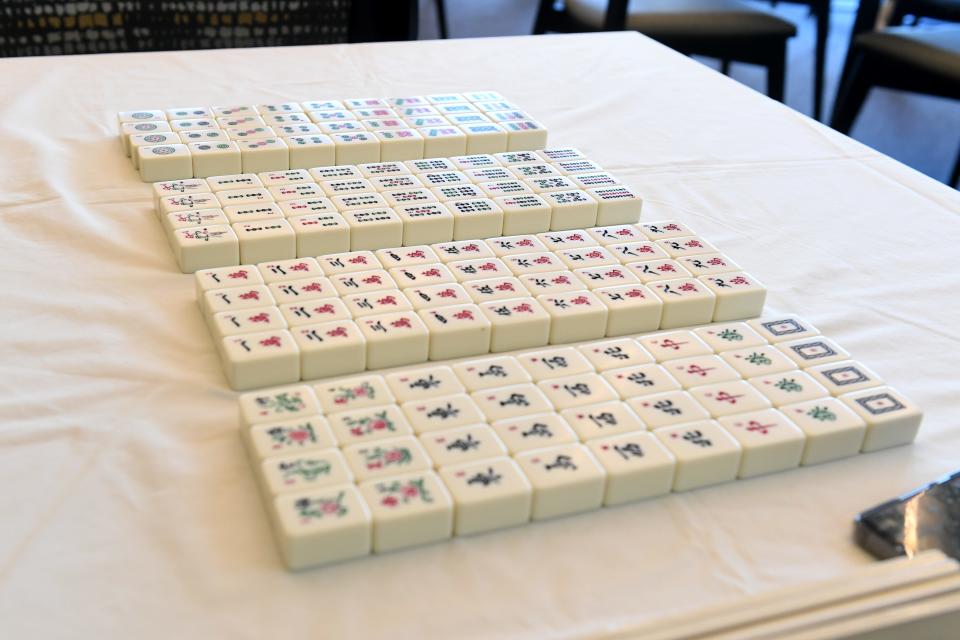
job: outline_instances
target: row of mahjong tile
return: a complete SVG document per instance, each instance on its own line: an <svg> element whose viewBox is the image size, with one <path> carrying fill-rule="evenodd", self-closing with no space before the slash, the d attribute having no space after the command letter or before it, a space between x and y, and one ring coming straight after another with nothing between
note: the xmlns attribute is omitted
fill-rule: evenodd
<svg viewBox="0 0 960 640"><path fill-rule="evenodd" d="M121 143L144 181L151 182L245 172L254 172L339 164L351 164L544 148L548 129L505 99L469 101L462 94L444 94L435 96L457 102L429 102L434 96L388 99L360 99L220 107L195 107L119 112ZM394 100L414 102L398 104Z"/></svg>
<svg viewBox="0 0 960 640"><path fill-rule="evenodd" d="M513 237L386 250L290 260L196 272L198 301L206 316L232 388L244 389L410 364L526 348L758 316L763 308L766 289L722 255L712 253L681 257L690 267L710 274L696 277L679 262L668 258L634 261L649 248L697 243L702 251L713 248L692 235L667 240L550 250L534 236ZM634 226L590 229L598 237L619 238L618 230L638 231ZM485 257L452 260L463 249Z"/></svg>
<svg viewBox="0 0 960 640"><path fill-rule="evenodd" d="M916 406L881 380L798 317L785 317L646 336L638 340L623 339L415 369L308 386L289 387L241 396L241 428L286 561L295 568L481 532L610 505L831 460L912 442L922 417ZM344 537L339 518L303 517L330 501L362 513L349 522L365 524ZM808 354L825 363L800 370L783 355L793 353L805 365ZM424 491L438 502L426 509L421 495Z"/></svg>
<svg viewBox="0 0 960 640"><path fill-rule="evenodd" d="M637 194L574 149L549 150L360 165L235 175L154 184L155 209L167 231L181 271L328 253L561 230L637 222L643 202Z"/></svg>

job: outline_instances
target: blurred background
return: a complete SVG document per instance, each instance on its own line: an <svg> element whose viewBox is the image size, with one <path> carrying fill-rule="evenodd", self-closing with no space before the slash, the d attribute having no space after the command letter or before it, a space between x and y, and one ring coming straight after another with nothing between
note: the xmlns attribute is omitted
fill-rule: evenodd
<svg viewBox="0 0 960 640"><path fill-rule="evenodd" d="M541 33L634 29L674 48L752 88L829 125L935 179L957 186L960 176L960 0L796 0L769 2L746 0L292 0L287 2L242 0L155 2L29 2L6 0L0 4L0 56L42 55L249 46L274 46L417 39L489 37Z"/></svg>

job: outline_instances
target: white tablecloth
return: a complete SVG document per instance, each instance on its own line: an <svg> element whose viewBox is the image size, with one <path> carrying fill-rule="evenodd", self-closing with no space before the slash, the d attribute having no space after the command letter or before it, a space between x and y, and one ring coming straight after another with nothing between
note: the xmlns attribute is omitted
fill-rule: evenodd
<svg viewBox="0 0 960 640"><path fill-rule="evenodd" d="M0 106L0 266L4 296L0 324L0 638L392 638L571 637L778 586L833 576L872 560L850 540L853 514L957 467L960 456L956 411L960 308L960 194L634 33L293 48L0 60L3 96ZM844 461L296 574L282 568L237 430L235 394L227 390L211 340L194 305L192 279L178 273L149 199L115 138L118 109L414 94L496 89L549 125L552 145L576 145L642 193L646 220L674 217L691 225L769 286L769 310L801 313L927 410L916 444Z"/></svg>

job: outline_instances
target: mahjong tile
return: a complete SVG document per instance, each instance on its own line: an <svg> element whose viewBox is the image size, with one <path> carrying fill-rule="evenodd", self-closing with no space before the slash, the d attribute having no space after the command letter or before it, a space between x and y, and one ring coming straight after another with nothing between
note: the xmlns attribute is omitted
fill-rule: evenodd
<svg viewBox="0 0 960 640"><path fill-rule="evenodd" d="M264 285L252 285L250 286L207 290L204 294L202 307L207 313L212 314L223 311L234 311L243 309L273 305L275 302L268 288Z"/></svg>
<svg viewBox="0 0 960 640"><path fill-rule="evenodd" d="M213 315L210 320L210 329L217 342L228 336L257 332L278 330L287 328L287 323L278 308L273 306L257 307L244 310L219 312Z"/></svg>
<svg viewBox="0 0 960 640"><path fill-rule="evenodd" d="M472 393L471 397L484 415L488 423L498 422L503 420L553 411L553 407L541 390L532 384L527 383L516 385L486 389Z"/></svg>
<svg viewBox="0 0 960 640"><path fill-rule="evenodd" d="M215 129L219 128L215 119L211 117L197 118L173 119L168 121L172 131L176 132L194 130L202 130Z"/></svg>
<svg viewBox="0 0 960 640"><path fill-rule="evenodd" d="M773 374L751 378L748 381L767 397L775 407L830 396L829 391L804 371L793 370L788 372Z"/></svg>
<svg viewBox="0 0 960 640"><path fill-rule="evenodd" d="M639 242L646 243L646 237L633 224L622 224L620 225L615 225L594 227L586 230L589 234L597 240L600 245L605 246L620 246Z"/></svg>
<svg viewBox="0 0 960 640"><path fill-rule="evenodd" d="M721 417L718 422L741 444L742 452L738 477L746 478L799 467L807 439L804 432L782 413L772 409Z"/></svg>
<svg viewBox="0 0 960 640"><path fill-rule="evenodd" d="M434 397L461 393L465 390L462 384L450 368L445 366L435 366L428 368L421 368L410 371L404 371L386 375L386 381L400 403L424 399Z"/></svg>
<svg viewBox="0 0 960 640"><path fill-rule="evenodd" d="M664 367L686 389L693 387L732 381L740 379L740 374L728 364L718 357L713 355L705 355L673 360L662 363Z"/></svg>
<svg viewBox="0 0 960 640"><path fill-rule="evenodd" d="M332 180L362 179L365 177L356 166L343 166L331 165L329 166L322 166L310 168L309 172L316 182L321 183Z"/></svg>
<svg viewBox="0 0 960 640"><path fill-rule="evenodd" d="M711 355L713 351L708 344L689 331L675 331L671 332L660 333L639 338L639 342L658 362L701 355Z"/></svg>
<svg viewBox="0 0 960 640"><path fill-rule="evenodd" d="M412 96L410 97L388 98L387 101L390 105L397 107L418 106L426 106L430 104L424 96Z"/></svg>
<svg viewBox="0 0 960 640"><path fill-rule="evenodd" d="M131 136L144 135L173 133L168 121L162 120L156 121L138 122L130 122L121 124L120 129L120 137L126 153L128 157L132 157L130 145L130 140Z"/></svg>
<svg viewBox="0 0 960 640"><path fill-rule="evenodd" d="M706 323L712 320L717 299L717 296L702 283L693 279L679 279L650 282L649 287L664 303L661 319L661 328L673 328Z"/></svg>
<svg viewBox="0 0 960 640"><path fill-rule="evenodd" d="M419 178L426 187L439 187L447 185L465 185L472 186L470 178L460 171L454 170L452 171L443 171L427 172L419 174ZM482 195L477 197L483 197Z"/></svg>
<svg viewBox="0 0 960 640"><path fill-rule="evenodd" d="M336 159L336 164L357 164L381 161L380 146L380 141L373 133L364 131L356 131L354 132L335 133L329 134L335 145Z"/></svg>
<svg viewBox="0 0 960 640"><path fill-rule="evenodd" d="M611 266L620 266L620 261L604 247L596 246L590 247L563 249L556 250L557 255L564 264L570 269L579 269L592 267Z"/></svg>
<svg viewBox="0 0 960 640"><path fill-rule="evenodd" d="M277 524L277 538L281 553L287 566L291 569L299 569L369 555L371 547L372 523L370 511L356 487L350 484L315 489L304 493L295 493L278 496L272 504L273 518Z"/></svg>
<svg viewBox="0 0 960 640"><path fill-rule="evenodd" d="M594 372L593 365L578 351L572 347L563 347L530 353L525 353L517 356L517 360L520 364L530 375L534 381L538 382L555 378Z"/></svg>
<svg viewBox="0 0 960 640"><path fill-rule="evenodd" d="M639 224L639 228L647 237L653 240L666 239L678 237L694 235L694 231L685 225L674 221L659 221L659 222Z"/></svg>
<svg viewBox="0 0 960 640"><path fill-rule="evenodd" d="M659 429L653 433L659 440L676 458L676 468L673 485L673 491L683 491L734 480L739 470L742 450L736 439L728 433L713 419Z"/></svg>
<svg viewBox="0 0 960 640"><path fill-rule="evenodd" d="M592 291L608 309L606 332L607 337L632 334L654 330L660 326L664 303L646 287L640 284L627 285L601 288Z"/></svg>
<svg viewBox="0 0 960 640"><path fill-rule="evenodd" d="M205 292L210 290L240 286L263 284L263 280L258 270L251 265L241 265L199 270L194 273L195 287L197 299L201 301Z"/></svg>
<svg viewBox="0 0 960 640"><path fill-rule="evenodd" d="M589 234L581 230L571 230L567 231L553 231L536 234L550 251L558 251L564 249L576 249L588 247L595 247L599 246L599 242Z"/></svg>
<svg viewBox="0 0 960 640"><path fill-rule="evenodd" d="M757 411L769 408L772 404L767 397L747 382L739 379L730 381L692 387L688 391L711 415L716 418L744 412Z"/></svg>
<svg viewBox="0 0 960 640"><path fill-rule="evenodd" d="M369 178L371 185L377 192L384 193L389 191L419 189L424 187L423 183L415 176L408 173L403 175L387 175Z"/></svg>
<svg viewBox="0 0 960 640"><path fill-rule="evenodd" d="M315 100L300 103L303 110L308 112L313 111L336 110L344 110L346 109L341 101L333 100Z"/></svg>
<svg viewBox="0 0 960 640"><path fill-rule="evenodd" d="M312 256L343 252L350 249L350 227L344 217L336 213L319 213L317 214L299 215L286 218L296 234L297 256Z"/></svg>
<svg viewBox="0 0 960 640"><path fill-rule="evenodd" d="M754 277L742 272L735 272L701 277L699 278L716 296L716 303L713 321L726 321L754 317L758 316L762 311L766 296L766 288Z"/></svg>
<svg viewBox="0 0 960 640"><path fill-rule="evenodd" d="M234 223L282 219L283 217L283 210L275 203L269 202L238 205L228 205L223 208L224 213L232 225Z"/></svg>
<svg viewBox="0 0 960 640"><path fill-rule="evenodd" d="M685 256L681 256L676 260L687 270L695 276L706 276L741 271L740 267L727 257L719 253L714 253L710 254L702 254Z"/></svg>
<svg viewBox="0 0 960 640"><path fill-rule="evenodd" d="M302 379L313 379L362 372L366 367L366 343L356 324L347 320L338 321L292 326L290 330L299 349L300 353Z"/></svg>
<svg viewBox="0 0 960 640"><path fill-rule="evenodd" d="M489 302L526 296L527 290L515 277L501 277L481 280L472 280L463 284L464 288L475 303Z"/></svg>
<svg viewBox="0 0 960 640"><path fill-rule="evenodd" d="M351 111L344 109L319 109L321 110L309 111L308 114L311 120L316 123L332 122L352 120L356 119Z"/></svg>
<svg viewBox="0 0 960 640"><path fill-rule="evenodd" d="M664 367L650 363L613 369L602 372L603 376L623 400L643 395L657 394L681 389L681 385L668 373Z"/></svg>
<svg viewBox="0 0 960 640"><path fill-rule="evenodd" d="M452 200L486 198L485 193L477 186L473 184L454 184L452 185L438 186L431 189L432 192L439 201L444 202ZM436 174L423 174L426 175L438 175Z"/></svg>
<svg viewBox="0 0 960 640"><path fill-rule="evenodd" d="M416 437L410 435L347 446L341 449L358 482L395 474L431 469L432 462Z"/></svg>
<svg viewBox="0 0 960 640"><path fill-rule="evenodd" d="M454 237L455 219L449 208L441 202L426 202L419 204L411 204L396 206L394 210L402 225L402 243L406 245L420 245L437 242L449 241Z"/></svg>
<svg viewBox="0 0 960 640"><path fill-rule="evenodd" d="M619 265L607 266L574 269L574 272L584 283L590 290L625 285L640 284L640 279L630 271Z"/></svg>
<svg viewBox="0 0 960 640"><path fill-rule="evenodd" d="M764 375L784 372L796 369L796 365L781 352L771 345L766 345L723 352L719 355L729 364L739 371L744 378L749 378Z"/></svg>
<svg viewBox="0 0 960 640"><path fill-rule="evenodd" d="M128 140L132 161L135 169L139 169L141 154L145 157L149 158L152 151L151 147L159 145L181 145L183 140L178 132L172 131L165 132L153 132L141 134L134 134L129 136ZM184 174L184 178L195 175L192 171ZM188 159L193 154L188 152Z"/></svg>
<svg viewBox="0 0 960 640"><path fill-rule="evenodd" d="M653 434L638 431L589 441L586 445L606 471L607 479L603 506L610 506L669 493L672 487L676 468L676 458Z"/></svg>
<svg viewBox="0 0 960 640"><path fill-rule="evenodd" d="M345 134L359 132L366 132L365 126L358 121L354 120L348 120L339 122L324 122L316 124L324 134L331 136L334 134ZM364 156L364 160L372 160L373 155L368 156ZM359 144L356 140L352 138L346 142L355 142ZM334 139L334 151L336 152L337 143ZM355 149L346 150L352 153ZM379 153L377 156L379 160Z"/></svg>
<svg viewBox="0 0 960 640"><path fill-rule="evenodd" d="M508 168L501 166L490 167L467 169L463 171L475 184L479 184L507 180L514 180L515 176Z"/></svg>
<svg viewBox="0 0 960 640"><path fill-rule="evenodd" d="M310 387L303 385L297 385L242 394L239 399L241 422L248 426L283 420L300 419L318 414L319 408L316 397Z"/></svg>
<svg viewBox="0 0 960 640"><path fill-rule="evenodd" d="M494 180L486 182L480 182L479 186L486 194L488 198L494 198L506 196L514 196L522 194L531 194L535 192L522 181L512 175L507 179ZM488 173L496 173L496 170L489 170Z"/></svg>
<svg viewBox="0 0 960 640"><path fill-rule="evenodd" d="M541 196L531 193L523 193L516 195L500 196L493 199L503 211L504 216L503 225L503 234L509 234L537 233L546 232L550 227L552 216L552 208Z"/></svg>
<svg viewBox="0 0 960 640"><path fill-rule="evenodd" d="M407 419L396 405L383 405L345 411L330 415L328 419L332 431L336 439L342 447L413 434L413 430Z"/></svg>
<svg viewBox="0 0 960 640"><path fill-rule="evenodd" d="M835 396L860 390L883 385L883 380L874 372L861 363L851 360L810 367L804 371L826 388L831 395Z"/></svg>
<svg viewBox="0 0 960 640"><path fill-rule="evenodd" d="M794 315L782 315L773 317L767 317L748 321L749 325L765 339L773 343L812 337L820 334L819 330L810 323Z"/></svg>
<svg viewBox="0 0 960 640"><path fill-rule="evenodd" d="M355 294L341 297L351 315L355 318L398 311L412 310L412 306L409 301L400 290L384 290L361 294Z"/></svg>
<svg viewBox="0 0 960 640"><path fill-rule="evenodd" d="M849 359L851 355L829 339L818 336L791 341L777 343L776 347L784 353L800 367L806 368L810 366L837 362Z"/></svg>
<svg viewBox="0 0 960 640"><path fill-rule="evenodd" d="M730 323L728 324L712 324L706 327L693 329L694 333L719 353L720 352L756 346L767 345L766 340L745 323Z"/></svg>
<svg viewBox="0 0 960 640"><path fill-rule="evenodd" d="M467 137L461 128L454 126L441 126L422 127L419 130L424 139L424 149L423 154L425 158L445 157L465 154L467 149Z"/></svg>
<svg viewBox="0 0 960 640"><path fill-rule="evenodd" d="M231 129L264 126L268 123L259 115L247 114L238 114L226 117L216 117L215 119L218 125L223 129Z"/></svg>
<svg viewBox="0 0 960 640"><path fill-rule="evenodd" d="M428 471L389 477L360 484L360 490L371 509L374 525L372 546L376 554L446 539L452 536L453 522L453 503L448 491L435 473Z"/></svg>
<svg viewBox="0 0 960 640"><path fill-rule="evenodd" d="M459 170L494 167L499 167L503 165L492 155L488 154L471 154L473 155L457 156L449 159Z"/></svg>
<svg viewBox="0 0 960 640"><path fill-rule="evenodd" d="M578 439L576 434L572 429L559 415L552 412L500 420L491 425L512 455L526 451L546 448L564 444L577 443Z"/></svg>
<svg viewBox="0 0 960 640"><path fill-rule="evenodd" d="M778 409L796 424L806 434L806 443L801 462L804 465L821 463L855 455L861 451L867 427L866 421L837 398L820 398L814 400L783 406Z"/></svg>
<svg viewBox="0 0 960 640"><path fill-rule="evenodd" d="M563 270L566 268L564 264L554 253L547 251L513 254L504 256L501 258L511 272L515 275L521 275L552 272Z"/></svg>
<svg viewBox="0 0 960 640"><path fill-rule="evenodd" d="M369 191L352 193L337 195L331 195L331 200L341 213L345 213L352 210L362 210L377 209L391 206L381 194L372 191L372 185Z"/></svg>
<svg viewBox="0 0 960 640"><path fill-rule="evenodd" d="M296 257L296 236L288 221L281 219L275 220L263 220L255 222L234 223L232 227L239 241L240 259L241 263L257 263L272 259L283 259Z"/></svg>
<svg viewBox="0 0 960 640"><path fill-rule="evenodd" d="M385 268L399 267L420 265L440 262L438 257L431 247L424 245L408 246L396 248L382 249L375 251L376 255Z"/></svg>
<svg viewBox="0 0 960 640"><path fill-rule="evenodd" d="M610 173L601 171L589 173L571 175L570 177L579 189L587 190L599 187L604 187L615 186L621 184L619 179ZM646 238L646 236L641 237Z"/></svg>
<svg viewBox="0 0 960 640"><path fill-rule="evenodd" d="M352 99L347 99L343 101L346 107L351 110L375 108L389 108L389 105L386 100L379 98L356 98Z"/></svg>
<svg viewBox="0 0 960 640"><path fill-rule="evenodd" d="M642 240L638 241L607 245L607 249L614 255L624 264L628 264L636 262L648 262L654 260L666 260L670 257L653 242Z"/></svg>
<svg viewBox="0 0 960 640"><path fill-rule="evenodd" d="M420 287L411 287L402 291L411 303L414 309L418 311L438 307L467 304L472 302L471 298L463 287L458 284L451 283L447 284L432 285Z"/></svg>
<svg viewBox="0 0 960 640"><path fill-rule="evenodd" d="M278 305L294 302L303 302L325 298L334 297L338 295L327 278L323 277L314 277L300 280L273 283L267 286Z"/></svg>
<svg viewBox="0 0 960 640"><path fill-rule="evenodd" d="M431 202L437 202L437 199L431 191L425 187L405 189L400 189L385 191L381 194L388 206L394 207L412 204L421 204Z"/></svg>
<svg viewBox="0 0 960 640"><path fill-rule="evenodd" d="M231 388L238 390L242 390L266 386L292 383L300 379L300 354L291 334L285 330L275 330L227 337L223 339L221 352L225 373Z"/></svg>
<svg viewBox="0 0 960 640"><path fill-rule="evenodd" d="M396 289L398 285L387 271L380 269L372 269L374 270L353 272L336 275L330 275L329 278L335 289L342 295L370 292L387 289Z"/></svg>
<svg viewBox="0 0 960 640"><path fill-rule="evenodd" d="M329 198L325 197L314 197L301 199L285 201L277 204L286 217L293 217L310 214L336 214L338 211Z"/></svg>
<svg viewBox="0 0 960 640"><path fill-rule="evenodd" d="M434 264L423 264L391 268L388 272L401 289L457 282L449 267L440 263Z"/></svg>
<svg viewBox="0 0 960 640"><path fill-rule="evenodd" d="M279 202L317 197L324 197L324 192L317 184L313 183L307 184L293 184L281 185L267 188L276 201Z"/></svg>
<svg viewBox="0 0 960 640"><path fill-rule="evenodd" d="M518 349L545 346L549 340L551 318L547 311L533 298L525 297L483 302L479 304L481 311L491 324L490 352L500 352Z"/></svg>
<svg viewBox="0 0 960 640"><path fill-rule="evenodd" d="M594 373L584 373L576 375L550 379L537 383L540 389L544 392L556 409L560 410L610 401L618 399L618 394L610 384L602 377Z"/></svg>
<svg viewBox="0 0 960 640"><path fill-rule="evenodd" d="M570 444L519 454L515 459L533 486L532 520L540 520L599 508L603 502L606 474L603 468L584 445Z"/></svg>
<svg viewBox="0 0 960 640"><path fill-rule="evenodd" d="M429 360L443 360L484 354L490 351L492 324L475 304L438 307L417 311L429 332Z"/></svg>
<svg viewBox="0 0 960 640"><path fill-rule="evenodd" d="M717 249L712 245L698 236L685 236L667 239L657 240L654 242L669 255L673 258L677 258L684 256L716 253Z"/></svg>
<svg viewBox="0 0 960 640"><path fill-rule="evenodd" d="M277 127L289 149L289 166L293 169L312 167L318 165L327 165L335 161L335 144L329 136L321 133L318 125L308 124Z"/></svg>
<svg viewBox="0 0 960 640"><path fill-rule="evenodd" d="M280 304L279 308L290 327L294 327L329 322L336 322L350 320L352 316L342 301L335 297L328 297L319 299Z"/></svg>
<svg viewBox="0 0 960 640"><path fill-rule="evenodd" d="M574 158L567 160L558 160L553 163L555 167L559 171L564 175L576 175L586 173L595 173L603 170L601 166L589 160L581 158Z"/></svg>
<svg viewBox="0 0 960 640"><path fill-rule="evenodd" d="M502 457L440 469L439 473L450 492L455 503L454 534L460 536L470 535L527 523L530 518L532 499L532 486L520 470L516 462L508 458Z"/></svg>
<svg viewBox="0 0 960 640"><path fill-rule="evenodd" d="M209 193L213 190L206 180L202 179L186 179L162 182L157 182L152 185L154 206L156 206L161 198L172 196L182 196L193 195L201 193Z"/></svg>
<svg viewBox="0 0 960 640"><path fill-rule="evenodd" d="M330 414L338 412L392 404L395 398L380 375L365 375L344 380L330 381L314 385L314 390L325 413Z"/></svg>
<svg viewBox="0 0 960 640"><path fill-rule="evenodd" d="M531 377L523 367L513 357L496 357L480 360L474 360L453 365L454 371L469 392L491 388L525 383L530 381Z"/></svg>
<svg viewBox="0 0 960 640"><path fill-rule="evenodd" d="M163 196L158 199L157 206L157 211L164 215L179 211L213 208L219 208L222 206L215 193L190 193L183 195L173 195Z"/></svg>
<svg viewBox="0 0 960 640"><path fill-rule="evenodd" d="M420 317L414 311L407 311L366 317L356 320L367 342L367 368L376 369L420 363L428 360L429 348L429 332Z"/></svg>
<svg viewBox="0 0 960 640"><path fill-rule="evenodd" d="M657 429L667 426L711 418L709 412L688 393L681 390L638 397L627 401L630 406L650 429Z"/></svg>
<svg viewBox="0 0 960 640"><path fill-rule="evenodd" d="M654 359L647 351L643 349L632 339L621 339L598 342L583 345L577 348L590 362L599 373L612 369L616 369L636 365L653 363Z"/></svg>
<svg viewBox="0 0 960 640"><path fill-rule="evenodd" d="M501 259L495 258L485 258L481 259L462 260L447 262L447 264L457 281L462 283L474 280L479 280L500 277L510 277L512 273L507 266Z"/></svg>
<svg viewBox="0 0 960 640"><path fill-rule="evenodd" d="M868 424L861 451L870 452L911 443L915 439L922 419L922 411L911 401L890 387L875 387L841 395L838 399L851 409Z"/></svg>
<svg viewBox="0 0 960 640"><path fill-rule="evenodd" d="M523 179L555 176L559 177L560 173L554 169L552 165L544 162L535 163L527 163L512 165L508 169L518 178Z"/></svg>
<svg viewBox="0 0 960 640"><path fill-rule="evenodd" d="M539 195L552 207L551 226L551 231L574 230L595 226L597 220L598 202L582 189L567 190L544 192Z"/></svg>
<svg viewBox="0 0 960 640"><path fill-rule="evenodd" d="M372 108L353 109L353 112L356 117L365 119L363 120L376 118L380 119L387 118L397 118L400 116L392 109L384 107L370 107Z"/></svg>
<svg viewBox="0 0 960 640"><path fill-rule="evenodd" d="M447 396L436 397L410 401L403 403L402 408L417 434L432 432L437 430L476 424L481 424L485 422L483 415L470 397L465 394L456 394Z"/></svg>
<svg viewBox="0 0 960 640"><path fill-rule="evenodd" d="M265 282L270 283L301 279L312 277L319 277L323 275L319 265L314 258L307 257L295 259L263 262L256 265L262 275Z"/></svg>
<svg viewBox="0 0 960 640"><path fill-rule="evenodd" d="M454 217L454 229L453 236L454 240L464 240L500 236L503 232L503 212L497 204L491 199L479 198L448 201L445 206L451 211Z"/></svg>
<svg viewBox="0 0 960 640"><path fill-rule="evenodd" d="M286 455L336 447L337 443L326 420L320 414L298 418L274 420L260 423L250 427L244 437L255 460L271 456Z"/></svg>
<svg viewBox="0 0 960 640"><path fill-rule="evenodd" d="M662 280L667 280L690 277L692 274L676 261L668 258L666 259L644 260L636 262L629 262L624 266L638 277L641 282L645 283L649 283Z"/></svg>
<svg viewBox="0 0 960 640"><path fill-rule="evenodd" d="M602 403L565 409L560 412L565 421L575 430L581 441L585 442L597 438L645 430L645 425L629 406L619 401L610 401Z"/></svg>
<svg viewBox="0 0 960 640"><path fill-rule="evenodd" d="M454 261L464 260L468 259L495 258L495 256L488 246L484 242L477 240L459 240L461 241L444 242L433 244L432 246L442 262L447 263Z"/></svg>
<svg viewBox="0 0 960 640"><path fill-rule="evenodd" d="M524 254L547 251L545 245L534 235L526 234L528 235L520 235L506 236L486 239L485 241L497 257L502 258L509 255Z"/></svg>
<svg viewBox="0 0 960 640"><path fill-rule="evenodd" d="M608 308L594 293L587 291L576 291L574 292L538 296L537 300L551 316L550 337L550 344L560 344L600 338L605 335L608 316Z"/></svg>
<svg viewBox="0 0 960 640"><path fill-rule="evenodd" d="M583 291L587 289L583 281L570 271L557 271L553 272L519 275L519 280L532 296L545 295L549 294L554 295L574 291Z"/></svg>
<svg viewBox="0 0 960 640"><path fill-rule="evenodd" d="M554 148L544 149L534 152L545 161L550 162L555 162L569 160L582 159L586 157L577 149L572 147L558 147Z"/></svg>
<svg viewBox="0 0 960 640"><path fill-rule="evenodd" d="M258 113L263 114L294 113L303 111L302 107L297 102L288 102L284 103L260 104L255 106Z"/></svg>
<svg viewBox="0 0 960 640"><path fill-rule="evenodd" d="M271 171L258 174L263 186L270 187L290 184L313 183L315 182L309 172L304 169L293 169L282 171Z"/></svg>
<svg viewBox="0 0 960 640"><path fill-rule="evenodd" d="M420 441L433 461L434 467L438 469L445 467L458 465L479 460L502 457L507 455L507 449L496 434L489 426L478 424L468 426L429 432L419 436Z"/></svg>
<svg viewBox="0 0 960 640"><path fill-rule="evenodd" d="M261 462L260 470L265 488L273 495L311 490L322 487L351 483L354 478L338 448L331 448L268 458Z"/></svg>
<svg viewBox="0 0 960 640"><path fill-rule="evenodd" d="M551 176L528 178L522 180L523 183L534 192L538 194L542 194L554 191L565 191L578 190L578 185L569 178L564 176L556 175Z"/></svg>

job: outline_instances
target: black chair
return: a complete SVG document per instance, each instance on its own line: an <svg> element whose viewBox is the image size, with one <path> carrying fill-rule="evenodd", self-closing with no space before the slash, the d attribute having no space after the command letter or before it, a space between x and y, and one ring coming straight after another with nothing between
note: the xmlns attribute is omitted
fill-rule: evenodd
<svg viewBox="0 0 960 640"><path fill-rule="evenodd" d="M908 24L906 19L909 15L912 19L909 24L914 26L923 18L931 18L939 20L954 22L960 22L960 0L906 0L895 2L893 11L890 18L890 25L901 25Z"/></svg>
<svg viewBox="0 0 960 640"><path fill-rule="evenodd" d="M644 0L634 3L623 0L541 0L533 33L594 31L635 30L687 55L700 55L721 59L723 73L727 73L730 60L762 65L767 69L767 95L777 100L783 101L785 81L786 42L797 33L795 25L768 12L751 7L736 0Z"/></svg>
<svg viewBox="0 0 960 640"><path fill-rule="evenodd" d="M780 2L803 5L809 7L811 15L815 18L816 28L814 74L813 118L821 120L822 112L826 55L826 46L830 28L830 18L831 0L773 0L770 4L775 5Z"/></svg>
<svg viewBox="0 0 960 640"><path fill-rule="evenodd" d="M848 134L871 88L878 86L960 100L960 27L944 30L929 31L908 27L893 27L873 32L880 0L860 0L860 6L855 21L853 34L831 119L831 127ZM960 152L948 180L954 186L960 178Z"/></svg>

